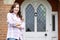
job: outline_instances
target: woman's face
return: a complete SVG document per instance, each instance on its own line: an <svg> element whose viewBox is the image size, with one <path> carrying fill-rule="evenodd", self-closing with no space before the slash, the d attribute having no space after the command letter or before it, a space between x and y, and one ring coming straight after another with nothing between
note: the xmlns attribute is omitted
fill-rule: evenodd
<svg viewBox="0 0 60 40"><path fill-rule="evenodd" d="M13 10L14 13L17 14L19 10L19 5L17 4L15 8Z"/></svg>

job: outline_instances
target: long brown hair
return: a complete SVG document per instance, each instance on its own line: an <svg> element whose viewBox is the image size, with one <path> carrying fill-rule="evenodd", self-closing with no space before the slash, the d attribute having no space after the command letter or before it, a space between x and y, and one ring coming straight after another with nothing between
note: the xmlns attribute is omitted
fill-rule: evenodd
<svg viewBox="0 0 60 40"><path fill-rule="evenodd" d="M17 4L19 5L19 3L15 2L12 6L9 12L12 13L13 13L13 9L15 8ZM22 21L22 14L21 16L20 6L19 6L19 10L17 14L17 16L19 16Z"/></svg>

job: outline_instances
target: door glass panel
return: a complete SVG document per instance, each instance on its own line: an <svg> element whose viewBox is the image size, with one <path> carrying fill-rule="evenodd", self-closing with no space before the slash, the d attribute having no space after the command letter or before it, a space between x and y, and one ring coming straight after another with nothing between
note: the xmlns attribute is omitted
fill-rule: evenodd
<svg viewBox="0 0 60 40"><path fill-rule="evenodd" d="M52 31L55 31L55 15L52 15Z"/></svg>
<svg viewBox="0 0 60 40"><path fill-rule="evenodd" d="M46 7L45 9L44 5L40 4L37 9L37 31L40 32L45 32L46 30Z"/></svg>
<svg viewBox="0 0 60 40"><path fill-rule="evenodd" d="M26 16L25 14L26 20L25 19L26 22L26 32L33 32L34 30L34 9L32 5L30 4L29 4L26 9L25 12L26 10Z"/></svg>

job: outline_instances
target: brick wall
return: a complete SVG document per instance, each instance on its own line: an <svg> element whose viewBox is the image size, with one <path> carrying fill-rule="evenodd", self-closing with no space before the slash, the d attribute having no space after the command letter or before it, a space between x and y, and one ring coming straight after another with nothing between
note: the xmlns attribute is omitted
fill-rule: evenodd
<svg viewBox="0 0 60 40"><path fill-rule="evenodd" d="M0 40L5 40L6 38L7 28L6 17L7 13L8 13L11 6L12 5L7 5L3 3L3 0L0 0Z"/></svg>
<svg viewBox="0 0 60 40"><path fill-rule="evenodd" d="M58 34L59 40L60 40L60 3L59 1L58 8L58 22L59 20L58 25Z"/></svg>

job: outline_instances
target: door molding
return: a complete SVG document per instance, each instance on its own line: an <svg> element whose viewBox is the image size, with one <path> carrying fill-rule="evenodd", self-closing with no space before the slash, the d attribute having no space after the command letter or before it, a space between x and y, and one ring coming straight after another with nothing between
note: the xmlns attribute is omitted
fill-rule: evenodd
<svg viewBox="0 0 60 40"><path fill-rule="evenodd" d="M52 40L55 40L53 39L58 40L58 12L57 11L53 11L51 17L52 20L52 15L55 15L55 31L52 31L52 35L51 33L52 37Z"/></svg>

